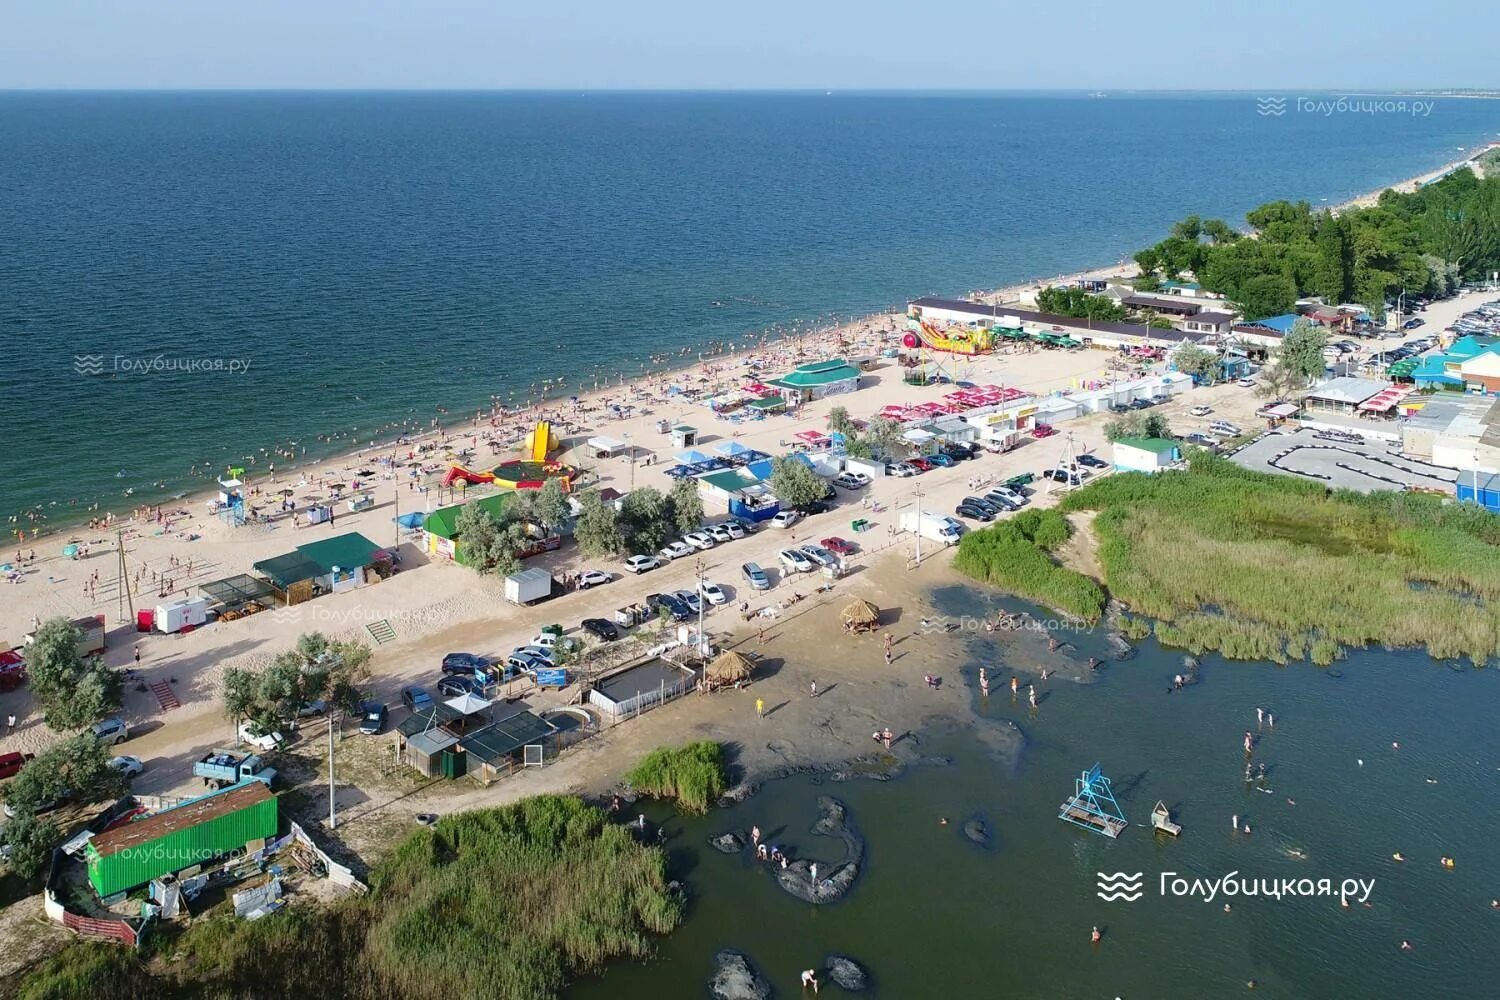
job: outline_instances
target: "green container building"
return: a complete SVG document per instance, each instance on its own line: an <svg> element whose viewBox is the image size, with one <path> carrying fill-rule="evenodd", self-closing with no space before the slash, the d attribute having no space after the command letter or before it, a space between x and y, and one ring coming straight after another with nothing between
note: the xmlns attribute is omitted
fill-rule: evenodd
<svg viewBox="0 0 1500 1000"><path fill-rule="evenodd" d="M162 875L173 873L247 848L259 849L262 841L276 837L279 821L277 800L264 783L252 780L135 820L97 835L88 842L85 850L89 879L101 899L140 886Z"/></svg>

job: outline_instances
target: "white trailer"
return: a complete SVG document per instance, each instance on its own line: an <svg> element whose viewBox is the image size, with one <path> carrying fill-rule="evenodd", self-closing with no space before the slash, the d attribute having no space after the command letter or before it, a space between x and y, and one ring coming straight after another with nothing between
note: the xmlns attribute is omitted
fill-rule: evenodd
<svg viewBox="0 0 1500 1000"><path fill-rule="evenodd" d="M962 528L951 519L943 515L929 511L919 514L915 511L907 511L900 514L900 527L902 531L918 534L923 538L945 545L955 545L961 538Z"/></svg>
<svg viewBox="0 0 1500 1000"><path fill-rule="evenodd" d="M529 568L507 576L505 580L505 599L511 603L525 605L550 597L553 589L553 578L548 571L538 568Z"/></svg>

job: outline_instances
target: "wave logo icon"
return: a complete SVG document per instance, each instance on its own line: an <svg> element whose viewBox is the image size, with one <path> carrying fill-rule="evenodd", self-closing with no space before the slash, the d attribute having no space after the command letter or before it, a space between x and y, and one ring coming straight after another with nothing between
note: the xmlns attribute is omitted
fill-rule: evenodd
<svg viewBox="0 0 1500 1000"><path fill-rule="evenodd" d="M1286 111L1286 99L1281 97L1261 97L1256 100L1258 114L1262 116L1283 116Z"/></svg>
<svg viewBox="0 0 1500 1000"><path fill-rule="evenodd" d="M1127 874L1122 872L1110 873L1098 872L1098 897L1106 901L1124 900L1130 902L1138 900L1142 894L1142 873Z"/></svg>
<svg viewBox="0 0 1500 1000"><path fill-rule="evenodd" d="M103 365L104 359L103 355L76 355L74 359L74 367L77 374L84 375L99 375L103 373Z"/></svg>

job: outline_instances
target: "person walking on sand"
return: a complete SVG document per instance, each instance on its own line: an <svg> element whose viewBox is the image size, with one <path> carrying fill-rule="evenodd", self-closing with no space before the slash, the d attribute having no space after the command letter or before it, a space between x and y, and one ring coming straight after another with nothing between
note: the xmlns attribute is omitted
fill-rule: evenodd
<svg viewBox="0 0 1500 1000"><path fill-rule="evenodd" d="M759 629L758 638L758 645L764 646L766 639L766 635L764 625Z"/></svg>
<svg viewBox="0 0 1500 1000"><path fill-rule="evenodd" d="M9 713L7 716L7 735L10 735L15 730L17 718L14 713Z"/></svg>
<svg viewBox="0 0 1500 1000"><path fill-rule="evenodd" d="M814 699L818 697L818 685L816 680L812 680L810 683L810 696Z"/></svg>
<svg viewBox="0 0 1500 1000"><path fill-rule="evenodd" d="M764 700L758 697L755 702L755 709L758 717L763 718L764 716Z"/></svg>
<svg viewBox="0 0 1500 1000"><path fill-rule="evenodd" d="M134 648L134 662L137 668L139 667L141 660L141 650L139 644L136 644Z"/></svg>

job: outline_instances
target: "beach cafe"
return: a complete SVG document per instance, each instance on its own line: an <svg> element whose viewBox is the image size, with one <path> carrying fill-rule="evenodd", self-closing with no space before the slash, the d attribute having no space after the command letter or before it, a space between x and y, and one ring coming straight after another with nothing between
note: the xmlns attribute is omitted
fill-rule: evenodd
<svg viewBox="0 0 1500 1000"><path fill-rule="evenodd" d="M327 593L341 593L380 579L386 574L374 570L378 563L390 561L389 554L357 531L344 534L299 546L292 552L253 563L252 569L268 582L280 603L296 604Z"/></svg>

